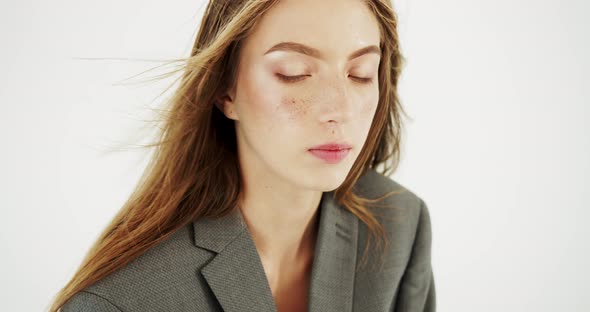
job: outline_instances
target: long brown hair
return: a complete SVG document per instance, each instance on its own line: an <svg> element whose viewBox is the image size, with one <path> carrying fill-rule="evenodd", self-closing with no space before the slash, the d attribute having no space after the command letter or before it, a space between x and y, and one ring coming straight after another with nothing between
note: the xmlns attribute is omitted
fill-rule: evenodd
<svg viewBox="0 0 590 312"><path fill-rule="evenodd" d="M135 259L153 246L166 239L178 229L199 218L224 216L236 207L241 189L238 163L234 122L226 117L215 104L223 92L235 84L235 71L241 42L251 31L262 15L279 0L209 0L190 57L179 60L183 66L169 74L181 72L180 82L161 115L163 125L156 142L146 146L155 147L153 156L131 195L90 249L73 277L55 296L50 311L58 311L72 296ZM355 183L368 168L380 169L382 174L389 175L397 168L400 156L401 114L405 115L397 94L398 79L404 60L400 52L397 31L397 18L389 0L366 0L367 4L378 20L381 33L382 56L379 67L379 101L370 131L363 147L344 182L335 191L335 199L366 225L371 235L367 238L380 238L378 243L386 242L384 229L367 206L385 197L374 199L363 198L353 193ZM368 239L365 254L371 244Z"/></svg>

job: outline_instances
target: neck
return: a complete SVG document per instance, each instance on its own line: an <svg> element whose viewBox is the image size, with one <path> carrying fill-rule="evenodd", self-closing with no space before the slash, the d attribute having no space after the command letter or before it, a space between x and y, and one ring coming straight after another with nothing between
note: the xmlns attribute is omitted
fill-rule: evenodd
<svg viewBox="0 0 590 312"><path fill-rule="evenodd" d="M318 213L319 204L321 200L322 192L318 191L280 191L270 187L258 184L258 189L245 189L242 197L240 208L260 255L265 261L273 263L278 268L291 266L295 263L300 264L307 264L312 260L317 235Z"/></svg>

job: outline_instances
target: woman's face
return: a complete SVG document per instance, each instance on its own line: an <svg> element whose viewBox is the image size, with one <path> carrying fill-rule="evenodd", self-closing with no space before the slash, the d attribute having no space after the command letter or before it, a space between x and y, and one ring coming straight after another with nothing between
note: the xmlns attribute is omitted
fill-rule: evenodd
<svg viewBox="0 0 590 312"><path fill-rule="evenodd" d="M379 90L378 79L380 30L376 18L362 0L283 0L264 14L251 35L242 43L235 90L230 90L224 102L223 110L225 115L235 121L240 163L243 173L272 182L286 182L302 188L327 191L337 188L345 179L365 141L377 106ZM313 147L329 143L345 143L352 146L347 155L338 162L328 161L316 156L310 151Z"/></svg>

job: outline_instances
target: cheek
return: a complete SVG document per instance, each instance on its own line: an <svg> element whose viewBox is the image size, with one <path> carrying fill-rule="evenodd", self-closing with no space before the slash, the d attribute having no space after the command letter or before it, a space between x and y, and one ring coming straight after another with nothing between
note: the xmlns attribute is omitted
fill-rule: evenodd
<svg viewBox="0 0 590 312"><path fill-rule="evenodd" d="M279 124L287 127L290 121L291 125L294 121L302 120L309 112L310 107L311 107L309 99L305 98L285 92L278 87L269 86L263 90L257 90L250 98L250 102L257 113L257 119L266 124Z"/></svg>
<svg viewBox="0 0 590 312"><path fill-rule="evenodd" d="M361 101L360 114L364 117L362 118L367 118L372 119L377 107L379 98L378 90L376 91L366 95L367 96L362 97Z"/></svg>
<svg viewBox="0 0 590 312"><path fill-rule="evenodd" d="M272 135L279 132L283 133L291 128L296 128L299 121L303 120L309 112L311 106L309 99L287 91L282 87L269 75L257 74L246 83L246 99L249 118L248 124L257 127L259 131L263 131L265 135Z"/></svg>
<svg viewBox="0 0 590 312"><path fill-rule="evenodd" d="M285 94L281 96L280 105L277 109L284 118L290 120L302 120L309 116L308 115L313 114L312 109L319 106L319 102L324 101L329 101L326 97L326 93L321 90L317 90L308 88L294 92L285 92ZM353 108L358 115L355 116L363 116L360 118L367 118L371 119L374 114L377 107L379 96L377 88L371 92L365 92L362 94L355 96L356 107Z"/></svg>
<svg viewBox="0 0 590 312"><path fill-rule="evenodd" d="M304 118L309 112L310 107L310 103L309 99L298 97L291 95L283 95L280 101L280 110L287 120L296 120Z"/></svg>

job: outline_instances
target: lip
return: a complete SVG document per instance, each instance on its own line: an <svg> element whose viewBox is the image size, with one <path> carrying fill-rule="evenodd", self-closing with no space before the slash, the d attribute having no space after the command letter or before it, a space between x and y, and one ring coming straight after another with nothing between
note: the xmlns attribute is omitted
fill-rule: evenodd
<svg viewBox="0 0 590 312"><path fill-rule="evenodd" d="M347 156L352 147L351 145L344 143L329 143L325 144L319 145L309 149L309 152L315 156L323 160L328 163L334 164L339 162Z"/></svg>
<svg viewBox="0 0 590 312"><path fill-rule="evenodd" d="M352 146L346 143L328 143L326 144L318 145L311 148L309 149L312 150L333 150L350 149L353 147Z"/></svg>

